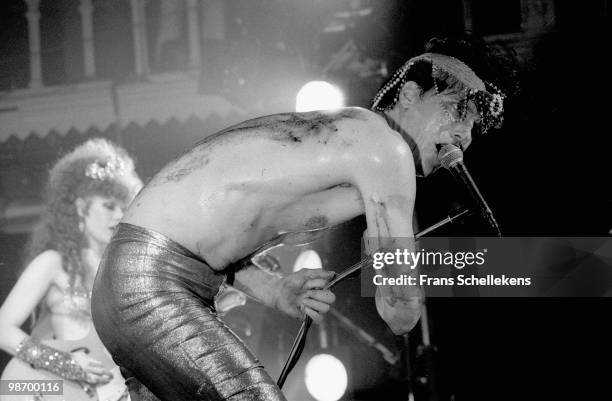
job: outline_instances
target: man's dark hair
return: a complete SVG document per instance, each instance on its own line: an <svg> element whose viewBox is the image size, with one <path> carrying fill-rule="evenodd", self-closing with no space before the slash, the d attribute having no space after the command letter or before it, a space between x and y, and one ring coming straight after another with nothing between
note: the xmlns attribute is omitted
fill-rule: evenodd
<svg viewBox="0 0 612 401"><path fill-rule="evenodd" d="M482 39L473 35L465 34L458 37L450 37L441 39L435 38L431 39L426 43L424 51L428 53L438 53L453 57L461 61L472 69L480 79L495 86L509 98L518 92L518 62L512 50L502 50L486 44ZM405 81L414 81L426 92L435 86L432 76L432 64L426 61L416 61L405 75ZM396 87L387 91L378 103L378 107L383 109L392 107L400 87ZM443 86L439 84L439 90L445 90Z"/></svg>
<svg viewBox="0 0 612 401"><path fill-rule="evenodd" d="M451 56L460 60L471 68L481 80L492 84L498 87L508 97L516 95L519 89L518 76L518 61L514 50L509 48L502 48L486 44L482 38L472 35L465 34L457 38L448 38L442 39L434 38L428 41L424 48L426 52L445 54Z"/></svg>

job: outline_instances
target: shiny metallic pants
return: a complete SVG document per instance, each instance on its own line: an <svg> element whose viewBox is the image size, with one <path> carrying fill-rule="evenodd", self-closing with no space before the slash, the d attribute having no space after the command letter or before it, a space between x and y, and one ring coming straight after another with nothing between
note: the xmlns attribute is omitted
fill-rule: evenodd
<svg viewBox="0 0 612 401"><path fill-rule="evenodd" d="M258 400L272 401L285 400L283 394L244 344L215 314L213 299L224 279L223 275L216 272L190 251L161 234L137 226L121 223L105 252L95 281L92 299L92 313L95 326L100 338L124 373L133 401L161 399L165 401L194 400L230 400L235 401Z"/></svg>

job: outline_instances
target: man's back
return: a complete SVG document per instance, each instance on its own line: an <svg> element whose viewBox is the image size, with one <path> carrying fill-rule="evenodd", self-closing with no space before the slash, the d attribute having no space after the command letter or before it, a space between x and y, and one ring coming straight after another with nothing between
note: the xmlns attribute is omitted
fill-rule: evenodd
<svg viewBox="0 0 612 401"><path fill-rule="evenodd" d="M124 221L158 231L178 242L203 258L215 269L222 269L230 263L248 254L261 244L282 232L307 230L340 223L364 212L362 192L356 188L359 172L355 167L363 164L365 158L376 157L377 147L407 147L400 136L389 128L382 118L367 110L356 108L348 108L332 112L288 113L259 118L241 123L204 139L189 152L172 162L156 175L135 200L126 214ZM380 152L392 158L387 151Z"/></svg>

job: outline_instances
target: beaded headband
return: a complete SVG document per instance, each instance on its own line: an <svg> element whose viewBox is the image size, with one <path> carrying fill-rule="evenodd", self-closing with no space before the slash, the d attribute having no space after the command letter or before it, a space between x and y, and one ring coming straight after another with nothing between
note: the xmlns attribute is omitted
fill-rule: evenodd
<svg viewBox="0 0 612 401"><path fill-rule="evenodd" d="M373 99L372 109L379 111L387 111L397 103L402 88L407 81L407 73L415 63L426 62L432 64L432 76L436 93L439 93L438 83L448 83L452 81L457 82L459 87L458 91L462 95L462 99L457 106L458 117L451 116L453 120L461 120L466 117L470 101L474 103L480 118L478 123L483 133L493 127L499 127L503 121L503 101L506 96L495 85L483 81L463 62L453 57L436 53L424 53L409 60L399 68ZM379 106L380 102L392 91L395 91L393 101L386 106Z"/></svg>
<svg viewBox="0 0 612 401"><path fill-rule="evenodd" d="M125 168L124 164L119 158L113 158L105 162L97 160L89 164L86 169L85 175L95 180L101 180L112 179L119 176L123 175Z"/></svg>

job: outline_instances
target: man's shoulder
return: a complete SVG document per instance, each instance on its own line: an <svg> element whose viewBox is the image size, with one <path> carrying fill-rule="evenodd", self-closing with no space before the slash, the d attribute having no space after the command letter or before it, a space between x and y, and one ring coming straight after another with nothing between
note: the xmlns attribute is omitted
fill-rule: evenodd
<svg viewBox="0 0 612 401"><path fill-rule="evenodd" d="M381 145L386 144L393 147L401 145L405 143L400 134L390 127L385 117L375 112L368 109L357 107L346 108L346 113L352 116L348 123L355 134L360 135L366 144L371 142Z"/></svg>
<svg viewBox="0 0 612 401"><path fill-rule="evenodd" d="M264 128L273 129L280 125L292 125L309 127L308 122L319 123L324 125L336 123L343 121L350 121L363 124L368 124L382 126L387 124L384 118L371 110L360 107L344 107L336 109L308 111L304 112L289 112L270 115L259 117L245 121L229 128L223 131L234 131L242 129Z"/></svg>
<svg viewBox="0 0 612 401"><path fill-rule="evenodd" d="M357 115L361 119L365 121L381 124L386 124L385 119L379 114L369 109L361 107L349 107L346 109L350 110Z"/></svg>
<svg viewBox="0 0 612 401"><path fill-rule="evenodd" d="M360 107L347 107L333 111L329 112L333 114L340 120L348 120L363 123L367 125L380 126L387 126L386 122L384 118L378 114L368 109Z"/></svg>
<svg viewBox="0 0 612 401"><path fill-rule="evenodd" d="M201 150L215 143L237 141L235 145L246 146L252 146L256 143L266 143L270 141L283 144L283 146L292 145L285 149L289 151L308 147L309 152L313 150L311 145L323 144L325 149L331 149L339 147L344 151L348 144L360 144L367 148L372 144L395 146L401 138L387 123L384 117L370 110L359 107L345 107L337 109L300 112L289 112L264 116L245 121L227 128L215 134L209 136L197 144L195 150ZM190 156L197 155L192 152Z"/></svg>

